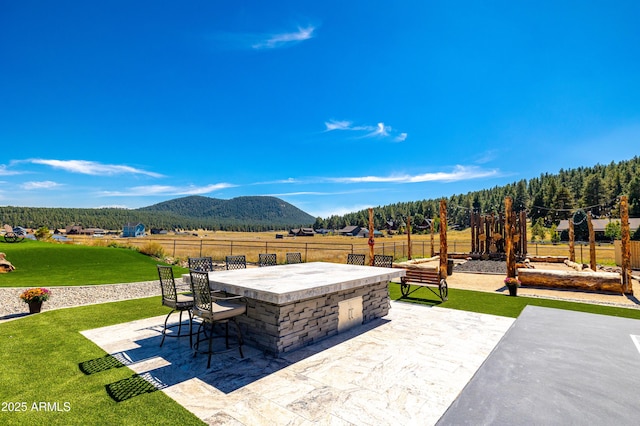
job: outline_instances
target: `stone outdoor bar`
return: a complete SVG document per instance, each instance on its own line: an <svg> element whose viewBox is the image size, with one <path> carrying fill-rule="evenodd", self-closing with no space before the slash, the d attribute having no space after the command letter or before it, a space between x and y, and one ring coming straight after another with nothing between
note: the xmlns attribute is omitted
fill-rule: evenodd
<svg viewBox="0 0 640 426"><path fill-rule="evenodd" d="M248 302L247 314L238 318L245 342L276 356L297 349L353 327L387 315L389 310L388 282L405 275L404 269L387 268L318 262L286 265L209 273L210 287L214 290L221 290L246 297Z"/></svg>

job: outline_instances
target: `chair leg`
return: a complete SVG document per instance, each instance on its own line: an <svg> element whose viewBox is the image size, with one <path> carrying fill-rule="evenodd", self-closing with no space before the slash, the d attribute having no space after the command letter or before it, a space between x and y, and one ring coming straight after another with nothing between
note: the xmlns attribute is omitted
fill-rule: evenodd
<svg viewBox="0 0 640 426"><path fill-rule="evenodd" d="M214 329L213 331L214 326L214 322L211 322L211 333L209 337L208 352L208 358L207 369L210 368L210 364L212 355L212 351L213 335Z"/></svg>
<svg viewBox="0 0 640 426"><path fill-rule="evenodd" d="M195 350L194 351L193 357L195 357L197 354L200 342L201 342L200 335L202 333L202 329L205 324L205 322L201 322L199 326L196 334L197 336L196 343L191 347Z"/></svg>
<svg viewBox="0 0 640 426"><path fill-rule="evenodd" d="M183 311L181 310L180 309L179 314L178 332L177 335L179 336L181 335L182 317Z"/></svg>
<svg viewBox="0 0 640 426"><path fill-rule="evenodd" d="M239 350L241 358L244 358L242 347L243 345L243 340L240 327L238 323L235 318L232 318L233 322L235 325L237 333L239 346Z"/></svg>
<svg viewBox="0 0 640 426"><path fill-rule="evenodd" d="M225 324L225 341L226 349L229 349L229 321L226 321Z"/></svg>
<svg viewBox="0 0 640 426"><path fill-rule="evenodd" d="M193 336L192 327L193 317L191 312L189 309L188 313L189 317L189 331L190 343L190 347L193 347Z"/></svg>
<svg viewBox="0 0 640 426"><path fill-rule="evenodd" d="M175 310L172 310L167 316L165 319L164 326L162 334L163 336L160 345L161 348L163 344L166 336L167 324L169 318L174 311L175 313Z"/></svg>

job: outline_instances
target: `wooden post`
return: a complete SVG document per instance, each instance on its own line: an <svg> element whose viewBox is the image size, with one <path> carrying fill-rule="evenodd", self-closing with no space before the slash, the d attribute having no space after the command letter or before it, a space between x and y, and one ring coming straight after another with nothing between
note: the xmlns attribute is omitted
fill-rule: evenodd
<svg viewBox="0 0 640 426"><path fill-rule="evenodd" d="M439 260L440 268L440 278L447 278L448 257L447 248L447 215L446 208L447 208L445 199L441 199L440 204L440 262Z"/></svg>
<svg viewBox="0 0 640 426"><path fill-rule="evenodd" d="M504 219L506 263L507 277L516 278L515 255L513 245L513 239L514 225L513 227L514 218L512 208L512 198L508 196L505 199L505 219Z"/></svg>
<svg viewBox="0 0 640 426"><path fill-rule="evenodd" d="M487 250L487 239L486 220L487 220L485 216L480 216L480 221L479 228L482 232L480 234L485 236L480 240L480 244L479 249L480 254L484 254L489 252L489 250Z"/></svg>
<svg viewBox="0 0 640 426"><path fill-rule="evenodd" d="M412 258L411 236L411 217L412 216L408 215L407 220L407 230L408 250L408 260L411 260Z"/></svg>
<svg viewBox="0 0 640 426"><path fill-rule="evenodd" d="M475 253L476 251L476 232L477 234L476 225L476 217L477 213L472 211L471 214L471 253Z"/></svg>
<svg viewBox="0 0 640 426"><path fill-rule="evenodd" d="M370 266L374 266L374 257L375 251L374 247L375 243L374 234L374 221L373 208L369 208L368 213L369 211L369 238L368 242L369 246L369 254L370 258L369 260Z"/></svg>
<svg viewBox="0 0 640 426"><path fill-rule="evenodd" d="M573 217L569 219L569 260L573 262L575 262L575 233L574 226Z"/></svg>
<svg viewBox="0 0 640 426"><path fill-rule="evenodd" d="M633 294L632 281L631 282L630 253L630 230L628 208L628 200L627 196L621 196L620 206L621 222L621 233L622 269L622 286L624 294Z"/></svg>
<svg viewBox="0 0 640 426"><path fill-rule="evenodd" d="M527 256L528 252L528 247L527 224L527 214L525 210L522 210L520 216L520 221L521 233L520 231L521 239L521 253L520 253L523 258Z"/></svg>
<svg viewBox="0 0 640 426"><path fill-rule="evenodd" d="M435 218L432 218L431 225L431 257L434 257L435 255L434 243L435 225Z"/></svg>
<svg viewBox="0 0 640 426"><path fill-rule="evenodd" d="M597 270L596 258L595 241L595 234L592 221L592 214L589 210L587 217L589 237L590 255L590 267L593 271Z"/></svg>

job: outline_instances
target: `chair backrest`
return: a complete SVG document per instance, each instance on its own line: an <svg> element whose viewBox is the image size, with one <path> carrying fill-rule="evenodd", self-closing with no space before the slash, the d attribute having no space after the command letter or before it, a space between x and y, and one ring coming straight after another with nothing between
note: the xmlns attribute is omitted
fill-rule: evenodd
<svg viewBox="0 0 640 426"><path fill-rule="evenodd" d="M211 311L212 307L211 291L209 285L209 277L207 272L195 270L190 270L191 291L194 299L194 308L203 311Z"/></svg>
<svg viewBox="0 0 640 426"><path fill-rule="evenodd" d="M267 254L260 253L259 256L259 262L258 262L260 267L271 266L275 266L277 263L277 256L275 253L271 253Z"/></svg>
<svg viewBox="0 0 640 426"><path fill-rule="evenodd" d="M364 266L365 262L365 255L363 254L357 254L349 253L347 257L347 264L356 265L360 265Z"/></svg>
<svg viewBox="0 0 640 426"><path fill-rule="evenodd" d="M161 286L163 302L165 300L177 301L177 294L173 271L172 266L157 265L158 274Z"/></svg>
<svg viewBox="0 0 640 426"><path fill-rule="evenodd" d="M213 264L212 257L188 257L189 270L196 270L206 272L213 271Z"/></svg>
<svg viewBox="0 0 640 426"><path fill-rule="evenodd" d="M244 255L233 255L229 256L226 256L226 269L228 270L241 269L246 269L246 256Z"/></svg>
<svg viewBox="0 0 640 426"><path fill-rule="evenodd" d="M393 265L393 256L389 255L374 255L374 266L391 268Z"/></svg>
<svg viewBox="0 0 640 426"><path fill-rule="evenodd" d="M288 252L290 253L286 253L286 262L287 264L291 264L302 263L301 253L297 252Z"/></svg>

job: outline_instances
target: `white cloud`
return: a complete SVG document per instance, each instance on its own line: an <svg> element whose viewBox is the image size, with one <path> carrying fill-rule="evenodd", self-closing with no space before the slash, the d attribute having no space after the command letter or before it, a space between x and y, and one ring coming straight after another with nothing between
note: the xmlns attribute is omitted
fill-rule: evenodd
<svg viewBox="0 0 640 426"><path fill-rule="evenodd" d="M368 132L359 136L361 138L384 138L392 136L394 137L393 141L402 142L407 138L407 132L399 133L393 132L391 126L386 125L382 122L379 122L376 126L370 125L355 125L351 122L346 120L335 120L333 119L325 122L325 132L336 131L351 131Z"/></svg>
<svg viewBox="0 0 640 426"><path fill-rule="evenodd" d="M140 174L158 178L164 175L135 168L128 166L103 164L91 161L79 160L63 160L41 159L32 159L27 161L34 164L46 165L56 169L61 169L73 173L102 176L107 176L119 174Z"/></svg>
<svg viewBox="0 0 640 426"><path fill-rule="evenodd" d="M406 140L407 136L407 133L401 133L393 139L397 142L402 142Z"/></svg>
<svg viewBox="0 0 640 426"><path fill-rule="evenodd" d="M325 123L326 128L325 131L342 130L352 130L351 125L352 127L352 123L348 121L341 121L331 120Z"/></svg>
<svg viewBox="0 0 640 426"><path fill-rule="evenodd" d="M391 127L389 126L385 126L384 123L380 122L375 129L375 130L368 135L366 136L373 137L379 136L384 137L389 135L389 131L391 131Z"/></svg>
<svg viewBox="0 0 640 426"><path fill-rule="evenodd" d="M205 194L236 186L228 183L220 183L216 184L212 184L200 187L196 186L189 186L181 187L165 185L159 185L139 186L130 188L124 191L103 191L100 195L107 196L134 196L177 195L200 195Z"/></svg>
<svg viewBox="0 0 640 426"><path fill-rule="evenodd" d="M50 189L62 186L64 185L51 181L35 181L31 182L25 182L19 186L24 190Z"/></svg>
<svg viewBox="0 0 640 426"><path fill-rule="evenodd" d="M314 37L315 28L312 26L305 27L307 28L298 27L298 30L294 32L275 34L269 35L252 45L253 49L270 49L286 47L296 44L302 41L308 40Z"/></svg>
<svg viewBox="0 0 640 426"><path fill-rule="evenodd" d="M7 166L5 165L0 165L0 176L8 176L21 174L21 172L19 172L7 170Z"/></svg>
<svg viewBox="0 0 640 426"><path fill-rule="evenodd" d="M469 180L497 176L498 170L486 170L471 166L464 166L458 165L450 172L441 172L427 173L415 175L409 175L405 174L401 175L379 176L346 177L334 178L328 178L329 181L337 183L410 183L431 182L435 181L444 182L452 182L464 180Z"/></svg>

